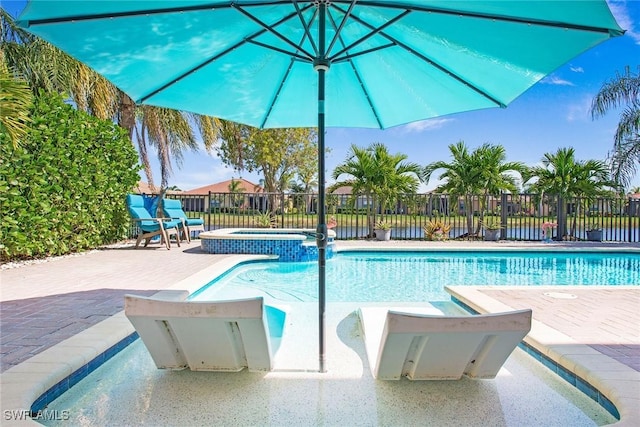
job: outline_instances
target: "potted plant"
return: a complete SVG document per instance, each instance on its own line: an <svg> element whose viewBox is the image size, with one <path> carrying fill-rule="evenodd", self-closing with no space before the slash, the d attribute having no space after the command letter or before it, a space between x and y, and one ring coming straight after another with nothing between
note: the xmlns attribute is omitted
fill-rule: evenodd
<svg viewBox="0 0 640 427"><path fill-rule="evenodd" d="M447 224L439 219L435 219L429 221L423 228L424 234L426 239L432 241L443 241L448 239L451 226Z"/></svg>
<svg viewBox="0 0 640 427"><path fill-rule="evenodd" d="M257 214L254 218L254 223L257 228L277 228L277 223L276 218L268 212Z"/></svg>
<svg viewBox="0 0 640 427"><path fill-rule="evenodd" d="M500 231L503 227L499 219L494 218L490 217L483 220L482 225L485 231L484 236L484 241L495 241L499 240L500 235Z"/></svg>
<svg viewBox="0 0 640 427"><path fill-rule="evenodd" d="M542 233L542 241L546 243L551 242L551 239L553 232L552 230L557 227L557 223L555 222L547 221L542 223L541 227Z"/></svg>
<svg viewBox="0 0 640 427"><path fill-rule="evenodd" d="M587 240L590 241L596 241L601 242L603 238L603 232L601 226L597 223L593 222L595 223L589 223L586 227Z"/></svg>
<svg viewBox="0 0 640 427"><path fill-rule="evenodd" d="M374 232L377 240L382 241L386 241L390 240L390 237L392 225L390 223L383 221L378 221L374 226Z"/></svg>

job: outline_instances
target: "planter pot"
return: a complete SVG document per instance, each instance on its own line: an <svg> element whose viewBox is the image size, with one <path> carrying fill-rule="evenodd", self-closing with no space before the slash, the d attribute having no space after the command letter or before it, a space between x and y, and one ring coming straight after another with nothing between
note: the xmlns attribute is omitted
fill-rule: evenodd
<svg viewBox="0 0 640 427"><path fill-rule="evenodd" d="M496 230L485 230L484 237L484 241L495 241L499 240L500 233L500 229Z"/></svg>
<svg viewBox="0 0 640 427"><path fill-rule="evenodd" d="M386 241L390 240L390 238L391 230L387 230L377 229L374 232L377 240L382 241Z"/></svg>
<svg viewBox="0 0 640 427"><path fill-rule="evenodd" d="M590 241L596 241L601 242L602 240L603 234L602 230L593 230L591 231L587 231L587 240Z"/></svg>

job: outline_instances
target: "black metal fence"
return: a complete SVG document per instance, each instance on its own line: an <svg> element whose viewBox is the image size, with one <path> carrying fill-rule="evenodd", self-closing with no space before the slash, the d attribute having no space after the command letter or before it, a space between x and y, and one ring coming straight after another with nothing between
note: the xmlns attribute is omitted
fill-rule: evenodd
<svg viewBox="0 0 640 427"><path fill-rule="evenodd" d="M486 234L483 225L491 222L498 223L500 239L527 241L542 240L543 224L554 240L598 240L628 242L640 242L640 199L628 198L573 198L564 200L554 196L539 197L531 194L505 194L498 197L488 196L456 197L444 194L403 194L381 206L378 202L364 196L348 194L330 194L326 196L327 214L336 220L337 239L361 239L372 235L373 222L384 221L392 225L391 238L398 240L425 240L424 228L432 221L440 221L450 226L449 239L480 239ZM197 195L170 194L165 197L180 199L187 216L205 218L205 229L260 227L269 225L281 228L315 228L317 223L317 194L285 193L210 193Z"/></svg>

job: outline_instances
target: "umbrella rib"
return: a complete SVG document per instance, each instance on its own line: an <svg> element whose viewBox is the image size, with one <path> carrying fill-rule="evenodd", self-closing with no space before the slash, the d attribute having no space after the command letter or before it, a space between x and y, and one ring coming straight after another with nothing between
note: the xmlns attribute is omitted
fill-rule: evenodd
<svg viewBox="0 0 640 427"><path fill-rule="evenodd" d="M413 5L410 6L401 4L380 3L379 1L363 0L358 3L365 6L395 9L409 9L414 11L474 18L500 21L534 25L559 28L611 34L612 35L621 35L625 33L618 30L586 25L574 24L566 22L562 22L550 21L542 19L524 18L494 14L455 10L433 7L424 7ZM335 3L344 3L344 1L338 0L334 0Z"/></svg>
<svg viewBox="0 0 640 427"><path fill-rule="evenodd" d="M502 108L506 108L506 104L498 100L480 88L470 83L455 73L407 45L382 31L377 34L379 34L394 44L410 53L461 83L482 96ZM375 30L374 26L355 16L352 16L353 19L371 30ZM342 57L337 60L342 60ZM337 6L334 6L340 10Z"/></svg>
<svg viewBox="0 0 640 427"><path fill-rule="evenodd" d="M334 45L336 44L344 26L351 15L354 8L357 2L358 1L351 1L348 9L344 15L339 26L337 28L332 17L331 19L335 29L335 34L328 47L326 52L331 52Z"/></svg>
<svg viewBox="0 0 640 427"><path fill-rule="evenodd" d="M351 60L348 61L357 79L371 109L380 129L383 129L383 126L380 117L376 108L373 104L373 102L368 92L360 75L355 66Z"/></svg>
<svg viewBox="0 0 640 427"><path fill-rule="evenodd" d="M294 0L293 4L299 17L301 23L304 29L306 36L311 44L312 48L317 56L318 49L312 36L310 32L308 23L304 19L303 14L303 10L301 10L298 4L298 1ZM317 8L316 8L312 17L310 22L312 22L317 12Z"/></svg>
<svg viewBox="0 0 640 427"><path fill-rule="evenodd" d="M333 64L342 62L349 61L353 58L360 56L380 50L386 49L392 47L397 46L395 42L390 42L390 43L369 49L357 52L352 54L348 54L341 57L337 60L332 61Z"/></svg>
<svg viewBox="0 0 640 427"><path fill-rule="evenodd" d="M383 7L391 9L409 9L416 11L486 19L553 27L581 30L592 32L606 33L614 36L623 35L624 31L599 27L559 22L546 21L541 19L522 18L473 12L456 11L442 8L399 5L363 0L358 3L363 6L378 7ZM79 15L73 16L30 20L22 22L25 27L30 27L40 25L78 21L96 20L120 17L129 17L179 12L189 12L220 9L232 7L238 8L237 4L227 2L217 3L213 2L208 4L160 9L147 9L136 11L103 13L90 15ZM281 1L274 0L270 2L258 2L244 3L243 7L275 5L281 5ZM348 3L352 5L356 2L341 0L334 0L332 6L338 3Z"/></svg>
<svg viewBox="0 0 640 427"><path fill-rule="evenodd" d="M388 21L383 25L379 27L374 29L366 35L352 43L348 46L344 47L330 58L331 61L351 49L367 40L375 35L382 33L384 29L388 27L393 24L407 15L412 11L406 9L404 12L392 19Z"/></svg>
<svg viewBox="0 0 640 427"><path fill-rule="evenodd" d="M154 96L158 93L175 84L181 80L220 58L236 49L246 43L252 43L261 44L252 39L268 32L268 28L264 28L249 36L212 57L185 72L169 82L139 98L136 102L140 103L144 102ZM274 25L278 25L287 20L292 18L296 14L289 14L274 24ZM305 60L309 61L309 58L301 57ZM277 49L277 48L270 46L270 48ZM284 52L289 55L289 52Z"/></svg>
<svg viewBox="0 0 640 427"><path fill-rule="evenodd" d="M275 30L274 27L290 19L294 16L298 16L298 12L288 15L286 19L282 19L273 25L269 25L265 23L250 13L245 10L237 4L231 5L237 10L256 23L262 27L267 31L271 33L289 45L305 54L309 59L313 59L315 56L307 51L300 45L298 45L290 40L279 32ZM307 9L313 5L309 5L301 10L303 11Z"/></svg>
<svg viewBox="0 0 640 427"><path fill-rule="evenodd" d="M374 116L379 128L382 129L383 127L379 114L373 103L373 101L366 88L360 74L352 61L350 57L356 56L359 54L356 54L349 57L344 57L351 67L354 74L358 82ZM332 15L328 14L332 25L336 31L336 37L334 40L339 41L342 46L344 51L348 50L348 48L344 48L345 44L336 26ZM370 50L378 50L378 47Z"/></svg>
<svg viewBox="0 0 640 427"><path fill-rule="evenodd" d="M292 59L286 72L283 77L272 101L269 106L262 122L260 126L261 130L265 126L268 119L275 105L275 103L278 98L290 73L292 68L295 61L296 60Z"/></svg>
<svg viewBox="0 0 640 427"><path fill-rule="evenodd" d="M309 62L309 58L303 57L297 54L292 55L289 65L281 80L277 90L272 100L269 105L266 113L262 122L261 123L260 128L264 128L269 117L282 90L286 82L296 60L297 59L301 59L306 62ZM310 37L310 33L306 30L305 33L302 37L300 44L304 42L305 37ZM264 46L267 48L274 48L271 46ZM301 14L300 16L302 21L304 26ZM297 7L295 8L299 11ZM314 47L315 50L315 44Z"/></svg>
<svg viewBox="0 0 640 427"><path fill-rule="evenodd" d="M227 2L213 2L208 4L180 7L147 9L122 12L112 12L87 15L76 15L72 16L29 20L23 22L26 27L41 25L71 22L78 21L88 21L115 18L144 16L175 13L194 12L206 10L212 10L232 8L234 7L233 3ZM262 2L258 1L249 3L244 3L243 7L276 5L280 5L281 1L276 0L268 2Z"/></svg>
<svg viewBox="0 0 640 427"><path fill-rule="evenodd" d="M255 45L259 46L285 54L285 55L293 57L302 61L311 63L313 61L309 57L305 56L289 51L270 45L254 40L247 40L247 43L255 44Z"/></svg>
<svg viewBox="0 0 640 427"><path fill-rule="evenodd" d="M138 99L135 103L142 103L146 101L160 92L173 85L188 76L220 58L230 52L234 50L246 42L246 40L242 40L196 66L183 73L174 79ZM255 37L267 31L266 30L262 30L252 36Z"/></svg>

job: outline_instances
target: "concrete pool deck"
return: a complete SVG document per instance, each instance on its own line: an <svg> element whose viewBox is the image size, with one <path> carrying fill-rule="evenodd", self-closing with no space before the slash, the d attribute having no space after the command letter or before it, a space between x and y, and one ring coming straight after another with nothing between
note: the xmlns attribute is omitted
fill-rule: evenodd
<svg viewBox="0 0 640 427"><path fill-rule="evenodd" d="M129 244L72 256L2 270L0 290L0 322L2 367L0 401L1 411L28 409L35 398L131 332L132 328L121 312L125 292L148 295L171 287L184 280L197 280L199 271L207 268L226 269L236 256L201 253L197 240L190 245L168 251L157 247L134 250ZM461 300L479 311L496 311L505 308L533 307L535 326L528 339L552 359L569 367L573 372L590 381L616 405L622 416L621 424L639 425L640 419L640 288L577 288L555 287L534 289L502 288L476 288L454 289ZM338 241L338 248L407 248L508 249L541 247L547 249L628 249L640 251L640 245L616 244L572 243L565 244L454 242L437 243L392 241L388 242ZM562 298L568 291L578 298Z"/></svg>

